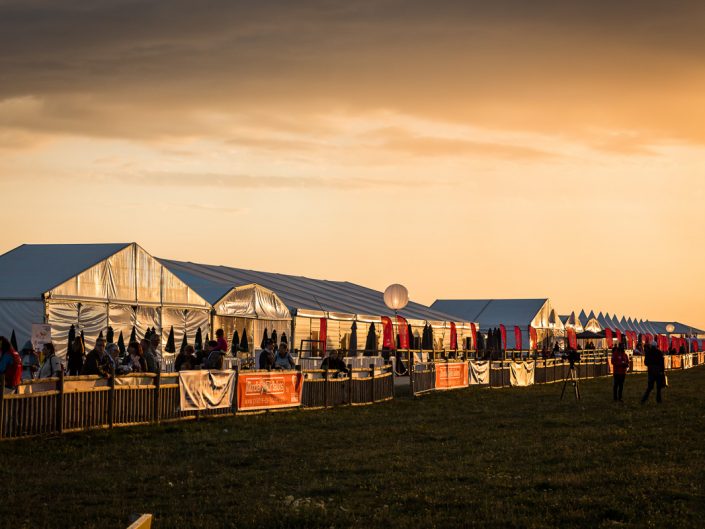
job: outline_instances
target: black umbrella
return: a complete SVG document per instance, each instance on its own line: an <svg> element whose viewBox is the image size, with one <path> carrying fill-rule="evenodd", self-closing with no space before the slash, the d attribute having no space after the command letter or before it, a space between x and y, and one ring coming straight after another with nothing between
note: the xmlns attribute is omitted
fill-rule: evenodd
<svg viewBox="0 0 705 529"><path fill-rule="evenodd" d="M412 328L410 324L407 324L408 332L409 345L409 349L415 349L414 341L414 337Z"/></svg>
<svg viewBox="0 0 705 529"><path fill-rule="evenodd" d="M365 356L371 356L377 349L377 339L375 330L374 323L371 323L368 332L366 339L365 348Z"/></svg>
<svg viewBox="0 0 705 529"><path fill-rule="evenodd" d="M425 324L423 330L422 329L421 342L421 349L423 350L428 349L428 324Z"/></svg>
<svg viewBox="0 0 705 529"><path fill-rule="evenodd" d="M84 351L86 349L85 340L85 335L83 330L81 330L80 336L82 343Z"/></svg>
<svg viewBox="0 0 705 529"><path fill-rule="evenodd" d="M150 328L148 327L145 332L144 339L145 340L149 341L151 336L151 332L152 332Z"/></svg>
<svg viewBox="0 0 705 529"><path fill-rule="evenodd" d="M484 336L481 332L477 332L477 344L475 344L475 347L478 352L481 351L485 352L485 341Z"/></svg>
<svg viewBox="0 0 705 529"><path fill-rule="evenodd" d="M232 337L231 341L230 350L232 356L236 356L239 346L239 338L237 330L235 330Z"/></svg>
<svg viewBox="0 0 705 529"><path fill-rule="evenodd" d="M271 339L275 345L278 344L277 336L277 332L275 328L272 332L271 337Z"/></svg>
<svg viewBox="0 0 705 529"><path fill-rule="evenodd" d="M267 328L265 328L263 334L262 340L260 348L263 349L265 348L266 343L269 338L268 337L268 333Z"/></svg>
<svg viewBox="0 0 705 529"><path fill-rule="evenodd" d="M183 352L188 345L187 334L185 331L180 348L180 352Z"/></svg>
<svg viewBox="0 0 705 529"><path fill-rule="evenodd" d="M210 338L209 333L206 333L206 337L205 342L206 344L211 341Z"/></svg>
<svg viewBox="0 0 705 529"><path fill-rule="evenodd" d="M175 338L173 324L170 329L169 335L165 346L164 351L170 353L176 353Z"/></svg>
<svg viewBox="0 0 705 529"><path fill-rule="evenodd" d="M18 349L17 341L15 331L13 328L12 332L10 342L14 350L17 351Z"/></svg>
<svg viewBox="0 0 705 529"><path fill-rule="evenodd" d="M135 342L137 341L136 334L136 329L133 325L129 340L130 343Z"/></svg>
<svg viewBox="0 0 705 529"><path fill-rule="evenodd" d="M351 329L349 344L349 352L350 356L355 356L357 347L357 326L356 321L353 321Z"/></svg>
<svg viewBox="0 0 705 529"><path fill-rule="evenodd" d="M429 341L429 349L435 349L433 331L433 329L431 325L430 324L428 329Z"/></svg>
<svg viewBox="0 0 705 529"><path fill-rule="evenodd" d="M285 332L282 332L281 338L280 339L280 343L284 343L284 344L288 343L287 341L287 337Z"/></svg>
<svg viewBox="0 0 705 529"><path fill-rule="evenodd" d="M240 350L245 352L249 352L249 344L246 329L245 327L243 330L242 340L240 342Z"/></svg>
<svg viewBox="0 0 705 529"><path fill-rule="evenodd" d="M114 343L114 331L112 327L110 325L107 330L106 337L106 342L109 343Z"/></svg>
<svg viewBox="0 0 705 529"><path fill-rule="evenodd" d="M68 337L68 347L67 351L70 351L76 336L76 333L75 326L72 324L69 330Z"/></svg>
<svg viewBox="0 0 705 529"><path fill-rule="evenodd" d="M120 356L124 356L126 353L126 349L124 341L123 333L124 332L120 331L117 344L120 352Z"/></svg>
<svg viewBox="0 0 705 529"><path fill-rule="evenodd" d="M201 351L203 348L203 343L202 332L200 327L198 327L195 338L195 342L194 347L196 351Z"/></svg>
<svg viewBox="0 0 705 529"><path fill-rule="evenodd" d="M104 338L103 335L102 329L99 333L97 340L101 340Z"/></svg>

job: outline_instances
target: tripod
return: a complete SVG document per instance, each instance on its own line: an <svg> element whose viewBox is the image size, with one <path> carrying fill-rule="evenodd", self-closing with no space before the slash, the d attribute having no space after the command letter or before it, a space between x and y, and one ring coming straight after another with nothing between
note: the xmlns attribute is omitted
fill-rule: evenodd
<svg viewBox="0 0 705 529"><path fill-rule="evenodd" d="M568 377L564 381L564 382L561 394L561 400L563 400L564 395L566 388L567 383L570 381L573 387L576 401L580 400L579 380L577 374L577 370L573 362L569 365L569 370Z"/></svg>

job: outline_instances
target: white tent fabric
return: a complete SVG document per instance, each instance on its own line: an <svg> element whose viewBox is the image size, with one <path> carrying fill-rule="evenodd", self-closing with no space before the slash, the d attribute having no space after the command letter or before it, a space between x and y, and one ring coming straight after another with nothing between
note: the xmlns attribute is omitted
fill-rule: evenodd
<svg viewBox="0 0 705 529"><path fill-rule="evenodd" d="M66 354L69 327L75 324L77 334L84 331L87 347L91 348L100 332L106 333L108 325L113 326L116 341L122 330L124 341L128 340L133 324L140 338L151 326L162 332L164 343L169 330L163 331L162 318L162 307L187 310L193 322L190 326L185 323L180 326L186 333L196 323L202 324L204 333L209 331L210 304L136 243L73 245L23 245L0 257L0 332L11 332L14 328L19 337L29 336L32 323L49 323L52 327L52 340L60 357Z"/></svg>
<svg viewBox="0 0 705 529"><path fill-rule="evenodd" d="M268 320L291 320L290 312L282 300L272 291L256 284L252 284L239 287L232 288L226 295L213 305L216 314L220 316L227 316Z"/></svg>

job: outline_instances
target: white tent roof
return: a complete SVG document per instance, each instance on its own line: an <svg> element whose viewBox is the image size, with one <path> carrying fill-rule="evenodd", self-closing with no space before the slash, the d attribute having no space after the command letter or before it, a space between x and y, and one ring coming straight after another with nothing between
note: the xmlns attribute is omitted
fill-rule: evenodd
<svg viewBox="0 0 705 529"><path fill-rule="evenodd" d="M0 257L0 300L34 300L51 299L110 302L129 304L148 304L200 308L210 307L207 302L136 243L121 243L117 244L71 244L23 245L5 254Z"/></svg>
<svg viewBox="0 0 705 529"><path fill-rule="evenodd" d="M224 296L213 305L217 315L222 316L276 320L291 320L291 315L283 301L272 291L256 284L252 284L233 288Z"/></svg>
<svg viewBox="0 0 705 529"><path fill-rule="evenodd" d="M292 313L337 313L353 315L393 316L394 312L384 305L382 292L348 282L323 280L277 273L256 271L223 266L200 264L163 259L159 259L165 266L212 303L218 302L231 288L255 283L276 293L286 305ZM408 319L431 321L456 321L453 316L411 301L406 307L399 311L400 315Z"/></svg>
<svg viewBox="0 0 705 529"><path fill-rule="evenodd" d="M437 300L430 306L434 309L457 316L465 321L474 321L479 322L481 329L496 327L500 324L507 326L514 325L526 327L530 324L536 328L549 328L549 320L552 312L548 298L541 299L495 299L473 300ZM556 323L560 321L556 316Z"/></svg>

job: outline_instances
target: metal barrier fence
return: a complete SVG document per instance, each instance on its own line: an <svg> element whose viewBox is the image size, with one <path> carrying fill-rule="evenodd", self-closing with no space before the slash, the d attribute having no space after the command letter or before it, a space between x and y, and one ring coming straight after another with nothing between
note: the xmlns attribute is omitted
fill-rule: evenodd
<svg viewBox="0 0 705 529"><path fill-rule="evenodd" d="M486 382L474 381L471 375L469 385L480 385L496 388L562 382L568 378L570 365L568 361L561 359L548 359L548 360L508 361L489 361L489 375ZM611 374L610 358L603 353L597 353L582 357L580 362L575 363L577 377L582 380L607 376ZM412 394L418 395L435 389L435 363L428 362L414 364L410 383ZM668 371L685 369L705 364L705 352L700 352L681 355L665 355L665 367ZM631 360L631 372L645 372L646 368L643 363L643 357L633 356ZM473 366L481 363L486 365L487 361L476 362L472 360L468 362L472 374ZM517 370L530 375L523 378L517 376Z"/></svg>
<svg viewBox="0 0 705 529"><path fill-rule="evenodd" d="M85 430L193 419L199 417L237 414L237 399L233 399L233 407L199 411L181 411L178 373L140 373L105 379L97 375L53 378L23 382L17 393L0 393L0 440ZM370 404L391 399L395 395L391 365L379 369L356 369L344 378L336 378L333 372L321 371L323 378L306 378L303 385L302 406L308 408L323 408L344 405ZM4 387L2 375L0 377L0 388Z"/></svg>

